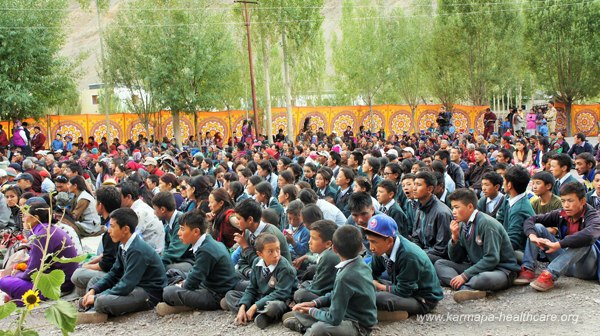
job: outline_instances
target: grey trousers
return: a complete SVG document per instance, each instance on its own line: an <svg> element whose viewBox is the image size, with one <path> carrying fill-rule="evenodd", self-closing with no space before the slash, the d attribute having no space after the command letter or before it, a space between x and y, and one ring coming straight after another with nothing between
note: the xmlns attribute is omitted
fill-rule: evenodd
<svg viewBox="0 0 600 336"><path fill-rule="evenodd" d="M304 289L306 282L302 284L302 287L297 290L294 294L294 301L295 303L299 303L308 302L318 298L320 296L313 293L309 290L305 288Z"/></svg>
<svg viewBox="0 0 600 336"><path fill-rule="evenodd" d="M370 332L363 328L356 322L348 320L342 320L339 325L335 326L319 321L307 314L296 312L294 315L299 321L307 329L304 335L317 336L325 335L328 336L361 336L368 335Z"/></svg>
<svg viewBox="0 0 600 336"><path fill-rule="evenodd" d="M175 269L179 270L185 273L188 273L192 268L193 266L194 265L188 262L179 262L181 263L177 263L166 265L166 270Z"/></svg>
<svg viewBox="0 0 600 336"><path fill-rule="evenodd" d="M496 269L492 271L483 272L469 279L463 286L472 289L486 291L495 291L505 289L511 286L511 280L506 272L500 269ZM471 266L471 264L463 263L459 264L449 260L441 259L434 264L438 276L443 286L450 286L450 281L455 277L462 273Z"/></svg>
<svg viewBox="0 0 600 336"><path fill-rule="evenodd" d="M288 306L285 302L276 300L274 301L268 301L263 309L256 312L263 314L269 317L273 321L279 321L283 315L285 313L290 310ZM244 294L244 292L235 290L227 291L225 298L230 311L237 314L239 310L239 302Z"/></svg>
<svg viewBox="0 0 600 336"><path fill-rule="evenodd" d="M125 296L98 294L95 296L94 309L98 312L107 314L111 316L118 316L130 313L154 309L155 303L150 298L150 297L142 287L135 287L132 292ZM101 278L93 278L88 284L88 288L89 288Z"/></svg>
<svg viewBox="0 0 600 336"><path fill-rule="evenodd" d="M96 270L92 270L84 268L79 268L72 274L71 281L76 288L78 296L83 296L88 288L88 284L91 280L95 279L94 283L108 273L104 273L106 272Z"/></svg>
<svg viewBox="0 0 600 336"><path fill-rule="evenodd" d="M412 297L408 298L401 297L391 293L378 291L376 294L376 305L378 310L389 311L407 311L411 315L426 314L432 311L436 307L437 303L428 303L423 300Z"/></svg>
<svg viewBox="0 0 600 336"><path fill-rule="evenodd" d="M222 296L205 288L194 290L189 290L176 286L169 286L163 289L163 301L172 306L185 306L200 310L216 310L220 308L220 301Z"/></svg>

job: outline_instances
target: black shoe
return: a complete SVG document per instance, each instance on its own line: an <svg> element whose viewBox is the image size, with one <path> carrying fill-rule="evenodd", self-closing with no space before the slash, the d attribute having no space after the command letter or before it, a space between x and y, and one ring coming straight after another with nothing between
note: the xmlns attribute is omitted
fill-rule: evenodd
<svg viewBox="0 0 600 336"><path fill-rule="evenodd" d="M265 314L259 314L255 317L254 321L255 325L260 329L265 329L270 325L271 321L271 319Z"/></svg>
<svg viewBox="0 0 600 336"><path fill-rule="evenodd" d="M283 320L283 326L293 331L295 331L304 334L306 330L306 328L300 322L297 317L292 316L287 318Z"/></svg>

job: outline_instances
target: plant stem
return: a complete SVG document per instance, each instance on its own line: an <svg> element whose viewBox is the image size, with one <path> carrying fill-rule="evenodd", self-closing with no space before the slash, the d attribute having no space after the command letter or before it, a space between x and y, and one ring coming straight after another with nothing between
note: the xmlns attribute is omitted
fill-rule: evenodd
<svg viewBox="0 0 600 336"><path fill-rule="evenodd" d="M26 316L28 312L28 309L26 308L25 307L22 311L21 315L19 318L17 326L15 333L15 336L19 336L22 334L23 326L25 319Z"/></svg>

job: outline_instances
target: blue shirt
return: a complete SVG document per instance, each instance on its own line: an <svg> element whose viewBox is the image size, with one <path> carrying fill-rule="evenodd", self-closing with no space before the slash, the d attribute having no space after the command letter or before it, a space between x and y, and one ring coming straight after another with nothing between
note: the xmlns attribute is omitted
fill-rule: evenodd
<svg viewBox="0 0 600 336"><path fill-rule="evenodd" d="M289 244L289 249L293 259L302 256L306 254L308 250L308 245L310 237L310 233L308 229L302 224L298 228L294 228L290 225L288 228L288 230L293 232L294 241L296 242L296 245Z"/></svg>
<svg viewBox="0 0 600 336"><path fill-rule="evenodd" d="M63 150L64 148L64 144L62 140L54 139L51 144L51 148L55 151L59 150Z"/></svg>

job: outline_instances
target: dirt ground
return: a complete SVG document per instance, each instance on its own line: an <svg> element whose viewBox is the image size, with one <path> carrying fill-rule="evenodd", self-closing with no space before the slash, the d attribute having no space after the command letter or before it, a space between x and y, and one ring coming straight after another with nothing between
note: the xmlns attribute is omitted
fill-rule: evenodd
<svg viewBox="0 0 600 336"><path fill-rule="evenodd" d="M393 323L380 324L378 329L372 335L467 335L568 335L572 334L591 335L596 334L600 319L600 287L597 281L586 281L563 277L558 281L555 289L546 293L538 293L528 286L517 287L489 296L485 299L458 304L453 301L450 290L445 289L445 297L432 314L421 316L414 316L405 321ZM209 312L192 312L160 317L153 310L122 317L110 318L107 323L94 325L79 325L73 334L93 336L104 335L244 335L292 335L296 334L284 328L281 323L271 326L265 330L261 330L252 325L238 327L233 324L234 316L223 311ZM61 335L58 330L48 325L43 318L43 309L35 309L28 320L28 325L39 331L40 335ZM10 317L0 322L0 329L6 328L15 318Z"/></svg>

